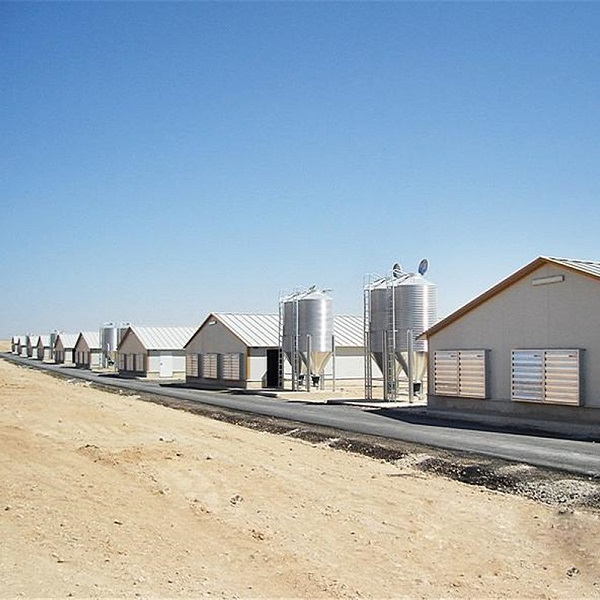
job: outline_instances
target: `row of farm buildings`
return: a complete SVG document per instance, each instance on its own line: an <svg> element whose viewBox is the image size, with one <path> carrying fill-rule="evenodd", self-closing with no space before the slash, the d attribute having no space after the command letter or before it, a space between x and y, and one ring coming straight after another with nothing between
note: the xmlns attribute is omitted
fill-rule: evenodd
<svg viewBox="0 0 600 600"><path fill-rule="evenodd" d="M365 396L369 398L372 380L383 380L384 392L394 393L399 374L412 368L410 376L414 377L421 358L424 372L415 379L427 385L427 410L433 413L465 416L492 415L521 420L535 419L600 426L600 262L540 256L441 320L408 326L413 337L406 348L404 330L398 338L398 324L403 321L404 300L413 297L426 305L430 298L414 285L409 296L396 294L397 287L408 281L402 273L374 283L370 289L381 295L370 294L365 304L365 317L335 317L335 361L329 361L327 376L342 379L365 379ZM199 387L275 387L283 358L278 315L241 315L213 313L198 328L156 328L128 327L119 343L115 366L120 374L153 377L180 377ZM100 366L98 334L83 332L74 337L59 333L52 348L47 336L13 337L14 352L89 367ZM376 305L390 297L394 311L388 321L393 329L377 331L374 324L387 319L373 316Z"/></svg>
<svg viewBox="0 0 600 600"><path fill-rule="evenodd" d="M75 334L58 332L48 335L13 335L11 342L12 352L17 355L68 366L97 370L116 371L121 377L140 377L163 380L186 380L187 384L202 388L275 388L282 385L281 374L290 377L290 365L285 360L280 347L280 323L278 314L253 314L211 313L200 326L146 327L133 325L117 327L118 340L114 352L102 342L103 327L96 331L83 331ZM340 315L333 318L335 346L334 358L329 361L323 375L325 379L348 380L362 380L364 373L363 317Z"/></svg>

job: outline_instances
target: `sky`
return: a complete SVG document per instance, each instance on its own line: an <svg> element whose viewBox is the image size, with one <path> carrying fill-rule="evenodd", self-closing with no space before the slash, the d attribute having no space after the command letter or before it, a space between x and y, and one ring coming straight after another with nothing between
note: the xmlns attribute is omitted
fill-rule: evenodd
<svg viewBox="0 0 600 600"><path fill-rule="evenodd" d="M439 316L447 315L540 255L600 260L600 3L424 2L98 2L3 2L0 12L0 339L16 334L92 330L107 321L127 321L140 325L199 325L210 312L277 312L280 294L313 285L331 290L335 314L362 314L363 284L370 274L386 274L397 261L411 273L425 256L430 264L426 277L438 286Z"/></svg>

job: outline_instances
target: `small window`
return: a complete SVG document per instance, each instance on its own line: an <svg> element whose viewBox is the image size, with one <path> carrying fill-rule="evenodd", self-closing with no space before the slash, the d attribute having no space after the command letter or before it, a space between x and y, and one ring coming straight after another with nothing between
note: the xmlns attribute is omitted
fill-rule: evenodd
<svg viewBox="0 0 600 600"><path fill-rule="evenodd" d="M487 361L487 350L451 350L435 351L434 356L434 387L436 395L442 395L475 398L487 398L487 379L486 375Z"/></svg>
<svg viewBox="0 0 600 600"><path fill-rule="evenodd" d="M513 401L551 403L574 405L580 405L581 389L580 373L581 363L581 351L577 349L521 349L512 351L512 366L511 397Z"/></svg>

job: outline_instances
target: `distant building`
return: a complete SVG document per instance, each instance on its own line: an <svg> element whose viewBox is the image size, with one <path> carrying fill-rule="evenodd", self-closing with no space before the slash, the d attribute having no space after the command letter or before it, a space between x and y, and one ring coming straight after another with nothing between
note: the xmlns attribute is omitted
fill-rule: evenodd
<svg viewBox="0 0 600 600"><path fill-rule="evenodd" d="M25 336L15 335L14 334L11 338L11 353L15 354L19 354L20 353L21 339L25 340Z"/></svg>
<svg viewBox="0 0 600 600"><path fill-rule="evenodd" d="M70 366L74 364L74 350L79 334L59 333L56 338L54 346L54 355L55 363Z"/></svg>
<svg viewBox="0 0 600 600"><path fill-rule="evenodd" d="M35 356L39 360L48 362L52 360L53 353L51 343L51 339L50 335L40 335L38 341Z"/></svg>
<svg viewBox="0 0 600 600"><path fill-rule="evenodd" d="M144 377L152 379L185 379L185 345L197 327L147 327L129 326L125 332L117 348L117 363L119 375L133 377Z"/></svg>
<svg viewBox="0 0 600 600"><path fill-rule="evenodd" d="M200 388L277 388L280 364L289 376L289 367L281 355L279 333L279 314L251 314L211 313L195 332L186 345L186 384ZM364 375L363 317L347 316L336 316L334 320L334 334L336 342L335 379L362 379ZM325 369L326 380L333 377L334 363L330 360Z"/></svg>
<svg viewBox="0 0 600 600"><path fill-rule="evenodd" d="M79 333L73 351L74 363L76 367L89 369L100 368L102 365L102 354L100 344L100 336L98 331L88 331Z"/></svg>
<svg viewBox="0 0 600 600"><path fill-rule="evenodd" d="M600 262L539 257L436 324L424 333L428 340L429 352L428 410L432 412L497 415L548 420L564 423L600 424L600 326L597 321L600 310Z"/></svg>
<svg viewBox="0 0 600 600"><path fill-rule="evenodd" d="M38 334L28 334L26 337L26 356L30 358L37 358L37 346L39 341L40 335Z"/></svg>

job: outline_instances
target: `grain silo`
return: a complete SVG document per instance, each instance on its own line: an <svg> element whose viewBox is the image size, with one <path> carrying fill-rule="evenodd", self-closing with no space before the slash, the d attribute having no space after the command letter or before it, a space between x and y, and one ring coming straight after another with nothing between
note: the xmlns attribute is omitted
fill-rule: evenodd
<svg viewBox="0 0 600 600"><path fill-rule="evenodd" d="M368 398L372 398L372 374L370 370L370 361L366 359L371 356L382 372L383 378L384 399L390 400L396 399L398 392L398 379L403 370L408 380L409 399L412 400L414 392L420 392L427 368L427 348L425 340L417 340L417 337L437 322L437 287L423 277L428 267L426 259L420 262L418 273L405 273L399 264L395 264L390 274L383 277L369 278L364 288L365 344L365 393Z"/></svg>
<svg viewBox="0 0 600 600"><path fill-rule="evenodd" d="M297 390L303 382L309 391L312 382L323 387L324 373L325 367L333 352L334 345L333 338L333 319L332 300L326 291L317 290L314 285L307 290L296 292L280 299L280 330L281 346L292 367L292 389Z"/></svg>
<svg viewBox="0 0 600 600"><path fill-rule="evenodd" d="M100 327L99 336L100 334L101 361L104 368L115 367L117 358L117 347L130 324L129 322L122 322L117 325L113 322L105 322Z"/></svg>

